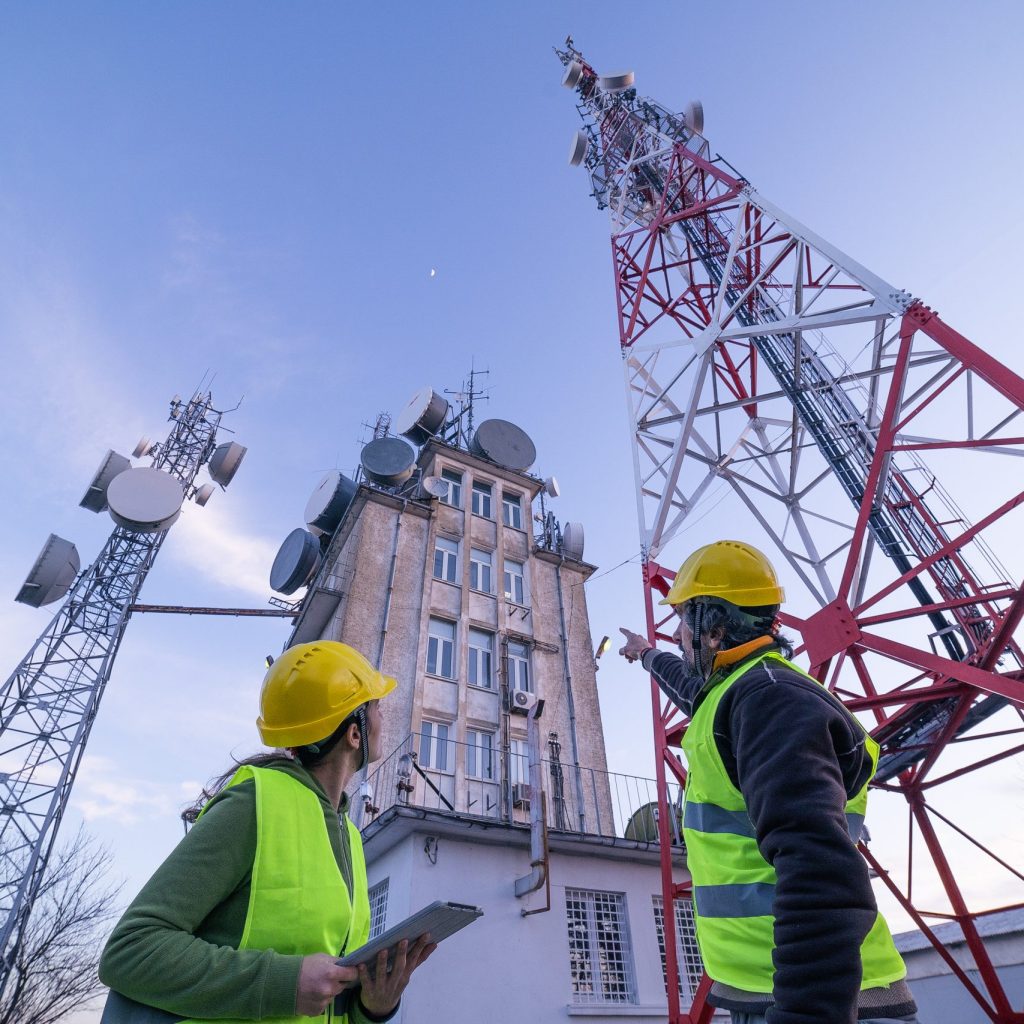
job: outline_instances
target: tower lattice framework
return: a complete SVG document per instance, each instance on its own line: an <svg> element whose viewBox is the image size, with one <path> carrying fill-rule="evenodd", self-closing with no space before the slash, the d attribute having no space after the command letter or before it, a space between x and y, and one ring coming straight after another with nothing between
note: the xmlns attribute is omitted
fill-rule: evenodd
<svg viewBox="0 0 1024 1024"><path fill-rule="evenodd" d="M710 152L696 107L679 115L638 94L622 77L602 80L570 40L558 51L583 121L573 157L587 168L598 207L609 209L618 328L629 414L649 639L671 639L656 602L667 590L686 548L667 550L680 530L733 494L745 513L724 532L771 543L805 591L791 597L783 624L801 635L797 655L870 729L882 751L874 788L900 794L906 800L907 840L903 864L881 863L863 842L860 847L872 868L992 1022L1022 1024L1024 1012L1011 1006L982 938L980 924L989 913L1024 906L1024 874L955 821L939 793L961 792L966 780L984 793L993 767L1024 750L1024 659L1016 636L1024 608L1021 567L1005 568L996 552L1016 553L1021 528L1024 380L909 294L890 285L766 200L724 159ZM687 723L652 682L665 903L688 894L672 877L667 780L686 781L676 747ZM998 891L1015 895L997 907L969 905L961 846L1005 881ZM669 985L669 1020L706 1023L711 1017L706 978L687 1013ZM966 942L967 963L958 963L931 930L940 921L957 921ZM674 913L664 914L669 978L678 971Z"/></svg>
<svg viewBox="0 0 1024 1024"><path fill-rule="evenodd" d="M138 533L117 525L92 565L82 572L67 594L61 607L0 690L0 993L8 981L43 876L100 703L137 597L168 532ZM172 426L166 441L151 448L152 465L180 479L187 497L195 496L195 475L213 454L222 413L213 409L211 395L196 393L186 402L175 400L171 406Z"/></svg>

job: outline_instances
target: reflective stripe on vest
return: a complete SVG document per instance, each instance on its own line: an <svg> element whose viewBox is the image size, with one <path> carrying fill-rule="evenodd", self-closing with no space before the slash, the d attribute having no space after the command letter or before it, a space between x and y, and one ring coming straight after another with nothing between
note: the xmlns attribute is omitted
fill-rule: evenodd
<svg viewBox="0 0 1024 1024"><path fill-rule="evenodd" d="M294 777L275 769L241 766L229 783L229 787L250 778L255 784L257 838L246 921L238 949L269 949L288 955L346 952L365 944L369 934L370 913L364 856L359 832L347 818L354 900L350 899L328 836L322 806L316 794ZM292 1015L261 1019L266 1024L306 1024L316 1021L346 1024L348 1015L334 1015L331 1008L318 1017ZM219 1017L216 1021L194 1020L182 1024L244 1024Z"/></svg>
<svg viewBox="0 0 1024 1024"><path fill-rule="evenodd" d="M771 660L807 676L773 651L745 663L712 689L694 715L682 742L688 765L683 830L691 875L697 935L709 977L744 991L770 993L773 985L774 905L776 874L770 864L761 856L743 796L733 784L721 758L713 732L716 709L728 688L756 665ZM880 913L861 947L863 989L878 987L903 978L907 972ZM857 843L862 833L867 801L867 784L845 804L846 825L852 840ZM878 760L878 744L868 735L865 743L872 760L872 777Z"/></svg>

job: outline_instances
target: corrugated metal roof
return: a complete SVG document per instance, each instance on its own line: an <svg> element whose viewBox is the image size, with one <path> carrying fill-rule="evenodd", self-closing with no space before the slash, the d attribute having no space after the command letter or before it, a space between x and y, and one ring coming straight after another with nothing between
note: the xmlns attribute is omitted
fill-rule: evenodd
<svg viewBox="0 0 1024 1024"><path fill-rule="evenodd" d="M1024 934L1024 907L987 915L976 920L976 926L981 937L991 937L1020 932ZM921 930L914 929L894 936L896 947L903 953L931 947L930 941ZM957 922L950 921L936 926L933 930L937 938L947 947L965 942L962 930Z"/></svg>

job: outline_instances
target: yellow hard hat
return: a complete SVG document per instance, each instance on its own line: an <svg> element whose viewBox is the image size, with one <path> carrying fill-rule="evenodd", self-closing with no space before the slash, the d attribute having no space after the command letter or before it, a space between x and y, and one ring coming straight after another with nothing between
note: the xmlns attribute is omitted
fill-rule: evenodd
<svg viewBox="0 0 1024 1024"><path fill-rule="evenodd" d="M659 604L678 605L697 597L717 597L741 607L755 607L781 604L785 598L773 567L765 555L756 548L739 541L722 540L697 549L682 564L667 595Z"/></svg>
<svg viewBox="0 0 1024 1024"><path fill-rule="evenodd" d="M264 679L260 699L260 714L256 724L263 742L271 747L297 747L318 742L331 735L340 724L361 705L383 697L397 686L396 680L381 673L358 651L343 643L324 640L292 646L273 662Z"/></svg>

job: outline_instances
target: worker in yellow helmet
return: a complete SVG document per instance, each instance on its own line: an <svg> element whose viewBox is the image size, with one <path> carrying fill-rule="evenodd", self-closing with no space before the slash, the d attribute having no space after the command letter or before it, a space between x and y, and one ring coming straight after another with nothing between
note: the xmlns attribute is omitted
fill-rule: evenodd
<svg viewBox="0 0 1024 1024"><path fill-rule="evenodd" d="M867 867L856 846L862 835L868 784L877 767L878 747L853 715L825 688L788 661L792 645L777 632L777 614L785 596L771 564L759 550L739 541L720 541L698 549L682 564L664 601L679 617L673 638L681 654L659 652L641 635L622 628L626 640L620 652L629 662L640 661L670 699L691 719L682 744L688 767L683 825L699 946L712 985L709 1002L731 1012L734 1024L862 1024L918 1020L904 965L875 902Z"/></svg>
<svg viewBox="0 0 1024 1024"><path fill-rule="evenodd" d="M366 943L370 921L365 861L359 832L348 819L346 787L356 773L380 755L381 701L397 683L374 668L357 650L339 642L319 641L291 647L270 666L263 683L257 727L264 743L277 750L246 759L204 791L189 832L132 902L110 937L101 959L100 977L111 989L102 1024L270 1020L279 1024L317 1020L364 1024L391 1019L413 972L435 949L428 935L398 947L389 970L386 952L378 958L375 972L337 965L337 957Z"/></svg>

